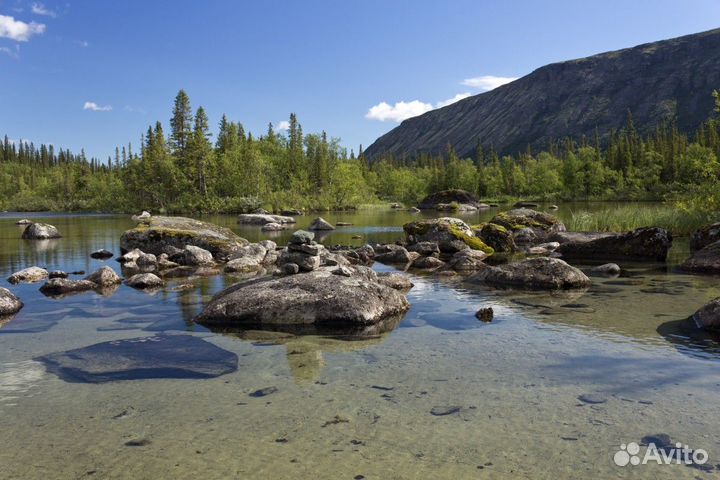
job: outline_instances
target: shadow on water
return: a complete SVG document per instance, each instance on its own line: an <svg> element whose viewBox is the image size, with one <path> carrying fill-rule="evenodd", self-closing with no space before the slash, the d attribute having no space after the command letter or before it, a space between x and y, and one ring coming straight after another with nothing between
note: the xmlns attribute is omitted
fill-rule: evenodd
<svg viewBox="0 0 720 480"><path fill-rule="evenodd" d="M158 335L154 336L104 342L82 348L42 356L34 359L44 364L47 370L66 382L75 383L102 383L123 380L156 379L161 378L188 379L212 378L236 371L238 367L238 358L236 354L220 348L200 338L189 335Z"/></svg>

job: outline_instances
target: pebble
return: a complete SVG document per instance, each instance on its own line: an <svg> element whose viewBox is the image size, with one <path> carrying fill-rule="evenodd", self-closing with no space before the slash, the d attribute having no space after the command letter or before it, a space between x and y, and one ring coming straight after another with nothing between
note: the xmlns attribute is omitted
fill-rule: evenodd
<svg viewBox="0 0 720 480"><path fill-rule="evenodd" d="M272 386L256 390L250 393L249 396L257 398L266 396L277 392L279 388Z"/></svg>

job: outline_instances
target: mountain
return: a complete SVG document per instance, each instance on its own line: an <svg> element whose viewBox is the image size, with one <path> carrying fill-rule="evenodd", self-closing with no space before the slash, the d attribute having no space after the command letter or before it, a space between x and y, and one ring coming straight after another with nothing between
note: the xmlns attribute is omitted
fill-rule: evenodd
<svg viewBox="0 0 720 480"><path fill-rule="evenodd" d="M495 89L409 119L376 140L364 153L371 159L384 154L413 157L419 153L443 153L450 142L461 157L472 157L479 142L485 149L494 148L499 154L511 154L528 150L537 151L547 147L549 141L569 137L594 139L597 132L605 140L612 130L625 126L630 111L636 127L642 134L651 131L662 121L673 120L681 131L690 132L711 115L713 108L712 89L720 89L720 29L652 43L584 58L546 65L519 79Z"/></svg>

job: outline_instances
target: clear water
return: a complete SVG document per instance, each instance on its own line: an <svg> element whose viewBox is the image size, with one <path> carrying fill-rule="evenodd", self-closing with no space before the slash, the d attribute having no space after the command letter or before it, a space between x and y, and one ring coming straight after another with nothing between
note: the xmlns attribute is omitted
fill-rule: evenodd
<svg viewBox="0 0 720 480"><path fill-rule="evenodd" d="M681 275L673 266L687 256L686 240L676 240L669 263L623 263L627 273L616 279L595 278L588 291L556 294L496 290L464 284L457 279L417 275L409 299L413 307L394 331L381 337L354 341L253 332L216 335L191 321L211 295L238 279L222 276L177 280L153 296L123 286L107 297L92 292L49 300L38 292L39 284L11 286L4 279L14 271L36 264L51 269L92 271L104 264L119 269L117 262L90 259L88 253L101 247L118 252L120 233L133 225L127 216L79 215L38 215L59 228L65 237L52 242L20 241L21 229L13 221L29 214L0 214L0 285L12 289L27 306L0 329L0 478L77 478L400 478L717 478L720 470L706 471L681 465L616 466L611 459L621 444L662 433L681 443L708 451L711 465L720 464L720 348L712 338L689 338L673 324L720 294L717 277ZM144 379L91 384L65 381L46 370L37 357L109 341L157 335L195 335L239 356L238 371L210 379ZM323 237L325 245L394 240L402 236L401 224L418 216L403 212L381 210L351 214L327 214L326 220L354 222ZM232 215L206 218L229 227L252 241L270 237L282 244L290 233L265 234L256 227L239 226ZM473 318L480 306L493 306L496 320L486 325ZM613 207L606 205L570 205L557 212L561 217L573 209ZM278 390L262 398L249 394L267 386ZM466 217L472 223L490 216L489 212ZM577 399L586 394L603 402L589 403ZM313 217L299 217L298 228L306 226ZM195 287L176 291L175 286L189 283Z"/></svg>

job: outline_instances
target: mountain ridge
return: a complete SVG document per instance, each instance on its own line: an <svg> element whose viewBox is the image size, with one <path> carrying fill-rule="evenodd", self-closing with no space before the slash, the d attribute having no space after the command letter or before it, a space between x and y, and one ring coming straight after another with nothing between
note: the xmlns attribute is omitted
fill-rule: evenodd
<svg viewBox="0 0 720 480"><path fill-rule="evenodd" d="M712 90L720 88L720 33L719 28L712 30L601 53L586 57L547 64L514 81L487 92L472 96L449 105L406 120L379 138L364 151L371 160L385 154L412 157L422 153L437 154L444 151L449 142L462 157L472 156L479 142L486 149L492 148L501 154L513 154L529 149L536 151L547 147L551 140L593 138L597 132L601 140L607 139L611 132L625 126L629 111L640 134L650 132L661 122L674 121L680 131L690 132L711 115L713 110Z"/></svg>

